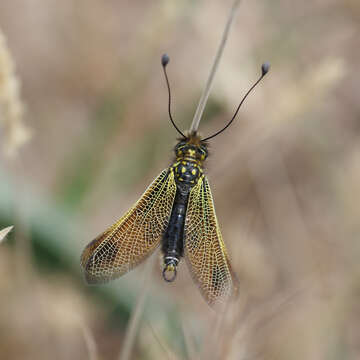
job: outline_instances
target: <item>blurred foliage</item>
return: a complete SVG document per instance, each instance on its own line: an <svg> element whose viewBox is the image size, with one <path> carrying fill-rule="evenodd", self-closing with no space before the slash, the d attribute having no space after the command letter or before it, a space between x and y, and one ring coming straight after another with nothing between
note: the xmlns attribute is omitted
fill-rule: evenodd
<svg viewBox="0 0 360 360"><path fill-rule="evenodd" d="M85 286L78 261L83 247L131 206L157 174L171 163L176 135L167 117L167 95L159 58L166 51L170 56L169 75L172 88L174 117L181 130L189 127L221 34L230 2L203 1L131 3L94 1L21 3L5 0L0 3L0 26L6 42L5 58L13 65L0 68L3 99L21 109L14 118L0 118L0 140L5 147L0 156L0 229L15 224L14 229L0 245L0 355L7 359L117 359L128 333L127 326L143 290L144 266L140 267L122 278L104 286ZM261 63L267 59L272 65L269 75L244 105L236 122L223 134L212 140L206 170L211 183L220 224L234 267L241 281L241 296L224 318L218 319L202 300L183 263L175 284L163 284L158 265L150 275L151 283L133 353L133 359L357 359L360 355L359 259L360 211L357 195L360 190L359 103L359 3L355 1L288 2L280 1L242 2L200 126L201 134L209 135L221 128L232 115L240 99L259 72ZM11 157L6 156L12 145L7 142L8 128L26 131L28 125L34 136ZM22 84L21 101L18 84Z"/></svg>
<svg viewBox="0 0 360 360"><path fill-rule="evenodd" d="M121 120L121 112L124 105L117 94L112 94L102 100L103 101L95 112L93 121L91 121L88 133L76 142L76 146L70 152L76 156L65 162L66 167L58 177L63 180L59 183L58 196L58 201L71 209L75 209L81 206L82 202L92 185L96 180L98 174L101 174L103 163L101 160L101 154L109 141L110 143Z"/></svg>

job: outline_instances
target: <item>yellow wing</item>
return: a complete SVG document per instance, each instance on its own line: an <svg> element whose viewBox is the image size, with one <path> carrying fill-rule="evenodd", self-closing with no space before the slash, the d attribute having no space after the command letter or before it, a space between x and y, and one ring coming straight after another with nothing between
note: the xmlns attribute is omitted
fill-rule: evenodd
<svg viewBox="0 0 360 360"><path fill-rule="evenodd" d="M224 303L237 289L237 279L231 268L224 242L223 242L216 216L211 192L207 178L203 176L192 189L189 196L187 212L185 223L185 257L194 281L198 285L203 296L210 305L218 303Z"/></svg>
<svg viewBox="0 0 360 360"><path fill-rule="evenodd" d="M150 255L156 248L159 245L161 237L167 226L171 212L176 191L176 184L174 178L174 174L172 169L165 169L152 183L133 207L121 218L113 225L86 246L81 257L81 264L84 269L86 279L88 283L98 283L105 282L120 276L132 269Z"/></svg>

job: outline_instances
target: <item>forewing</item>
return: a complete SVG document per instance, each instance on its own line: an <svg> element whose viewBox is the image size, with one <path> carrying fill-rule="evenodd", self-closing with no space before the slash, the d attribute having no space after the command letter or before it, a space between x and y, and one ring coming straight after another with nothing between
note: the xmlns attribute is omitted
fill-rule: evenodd
<svg viewBox="0 0 360 360"><path fill-rule="evenodd" d="M172 169L165 169L152 183L133 207L121 218L113 225L87 245L82 254L81 259L81 264L84 269L86 279L88 283L99 283L108 281L122 275L130 270L150 255L160 243L161 236L167 227L176 192L176 185Z"/></svg>
<svg viewBox="0 0 360 360"><path fill-rule="evenodd" d="M186 220L185 221L185 257L194 281L199 286L200 290L207 302L211 305L218 303L225 303L230 296L237 290L237 279L231 268L226 249L221 234L216 216L211 192L208 181L206 177L202 177L192 189L189 196Z"/></svg>

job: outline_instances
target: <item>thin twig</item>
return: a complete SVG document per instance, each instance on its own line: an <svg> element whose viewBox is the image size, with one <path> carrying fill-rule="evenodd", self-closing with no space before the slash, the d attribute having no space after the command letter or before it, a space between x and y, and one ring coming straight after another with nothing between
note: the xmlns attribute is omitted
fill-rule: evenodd
<svg viewBox="0 0 360 360"><path fill-rule="evenodd" d="M91 331L87 325L82 321L80 321L80 325L87 350L88 352L89 360L99 360L97 346L93 335Z"/></svg>
<svg viewBox="0 0 360 360"><path fill-rule="evenodd" d="M188 357L190 359L196 359L196 349L194 340L193 336L191 336L190 332L186 324L184 317L182 315L181 319L181 322L184 339L185 343L185 347L187 351Z"/></svg>
<svg viewBox="0 0 360 360"><path fill-rule="evenodd" d="M193 119L191 125L190 132L196 132L199 126L200 122L207 100L209 96L215 74L217 70L228 36L235 14L241 0L234 0L234 2L229 13L224 31L222 37L221 41L218 48L206 85L201 97Z"/></svg>
<svg viewBox="0 0 360 360"><path fill-rule="evenodd" d="M149 321L147 321L147 325L148 325L156 341L158 342L159 346L163 349L164 353L168 360L174 359L175 358L173 354L169 348L168 345L163 342L157 334L154 328Z"/></svg>
<svg viewBox="0 0 360 360"><path fill-rule="evenodd" d="M153 267L154 263L157 258L156 254L153 254L146 263L144 270L143 286L140 294L139 294L135 308L132 313L126 333L124 343L119 355L119 360L129 360L134 343L144 306L150 285L150 281L151 271Z"/></svg>

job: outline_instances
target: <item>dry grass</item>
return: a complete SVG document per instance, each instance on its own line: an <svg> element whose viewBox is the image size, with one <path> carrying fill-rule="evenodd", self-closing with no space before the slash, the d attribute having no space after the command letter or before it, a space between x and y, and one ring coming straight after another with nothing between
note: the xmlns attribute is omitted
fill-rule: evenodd
<svg viewBox="0 0 360 360"><path fill-rule="evenodd" d="M15 73L15 65L6 42L5 34L0 30L0 121L1 129L4 134L2 136L3 150L7 156L14 156L20 147L28 141L30 137L30 132L28 128L26 128L23 122L24 107L20 97L20 83L18 78Z"/></svg>
<svg viewBox="0 0 360 360"><path fill-rule="evenodd" d="M9 226L1 230L0 231L0 242L2 242L11 231L13 228L13 226Z"/></svg>
<svg viewBox="0 0 360 360"><path fill-rule="evenodd" d="M156 174L168 165L175 134L168 123L166 109L166 90L161 72L160 57L166 50L172 59L168 69L174 96L174 117L181 130L189 126L214 56L230 2L158 2L142 4L88 0L42 3L40 8L25 8L20 13L17 4L9 0L0 3L0 23L8 41L0 37L0 103L3 147L11 154L28 134L22 122L23 106L19 94L19 76L27 109L27 122L37 135L19 158L4 158L0 165L0 227L15 223L16 233L0 246L0 345L2 356L8 359L117 359L128 343L133 359L219 359L313 360L358 359L360 355L359 259L360 211L358 196L360 189L359 64L360 50L358 46L360 7L356 1L287 2L253 1L242 2L210 96L210 113L205 114L199 130L205 135L212 134L226 122L248 85L257 78L260 64L267 59L272 65L271 72L246 103L238 119L227 132L212 141L207 169L224 238L241 282L240 297L221 318L207 307L182 263L177 280L173 285L162 283L159 269L147 273L151 280L148 298L133 321L133 331L128 333L123 323L129 319L125 309L136 309L132 295L141 293L139 282L143 268L102 289L85 287L80 280L78 259L81 249L87 242L129 208ZM12 242L20 237L17 220L19 211L28 227L27 237L32 240L25 249L32 266L23 268ZM44 203L59 215L54 222L52 211L36 212ZM61 232L70 224L78 229L72 233ZM60 267L57 262L67 262L67 267Z"/></svg>

